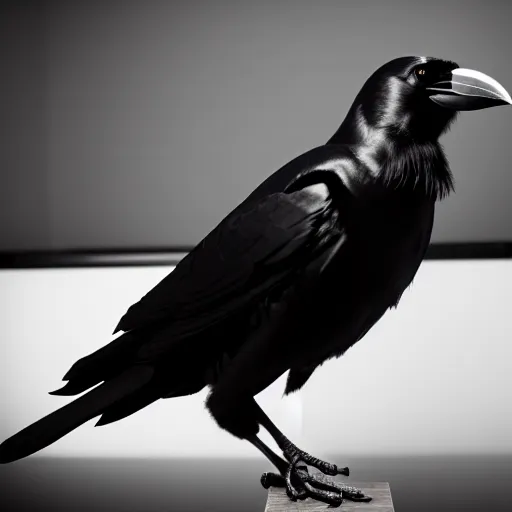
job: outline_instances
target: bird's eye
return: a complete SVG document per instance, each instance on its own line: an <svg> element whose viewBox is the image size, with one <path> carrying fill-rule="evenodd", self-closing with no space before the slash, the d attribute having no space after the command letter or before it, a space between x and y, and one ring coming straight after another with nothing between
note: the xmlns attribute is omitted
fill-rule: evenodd
<svg viewBox="0 0 512 512"><path fill-rule="evenodd" d="M420 78L424 78L426 75L426 69L424 68L417 68L416 71L416 75Z"/></svg>

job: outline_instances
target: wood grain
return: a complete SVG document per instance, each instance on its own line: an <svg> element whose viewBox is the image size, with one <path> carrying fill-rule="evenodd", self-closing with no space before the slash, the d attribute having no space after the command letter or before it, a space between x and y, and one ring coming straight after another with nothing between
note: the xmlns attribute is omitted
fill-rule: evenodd
<svg viewBox="0 0 512 512"><path fill-rule="evenodd" d="M269 490L265 512L309 512L328 511L349 512L353 511L360 512L394 512L389 484L386 482L354 482L344 481L344 483L360 488L366 494L373 498L371 502L367 503L344 500L343 504L339 507L333 508L326 504L310 498L300 501L293 502L288 497L284 488L274 487L270 487ZM336 481L342 481L341 478L335 478Z"/></svg>

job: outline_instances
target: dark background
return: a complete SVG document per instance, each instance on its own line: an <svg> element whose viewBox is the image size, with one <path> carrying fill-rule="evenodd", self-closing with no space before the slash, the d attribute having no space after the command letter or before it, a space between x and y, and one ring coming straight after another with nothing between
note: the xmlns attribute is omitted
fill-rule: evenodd
<svg viewBox="0 0 512 512"><path fill-rule="evenodd" d="M0 250L40 249L189 247L195 244L268 175L295 156L326 141L337 128L363 82L378 66L397 56L413 54L438 56L489 74L511 91L510 38L511 2L477 1L410 2L405 0L289 0L89 1L14 1L2 2L0 37ZM434 242L512 240L510 201L512 177L509 161L512 109L497 108L463 114L443 141L455 175L457 193L439 206L433 238Z"/></svg>

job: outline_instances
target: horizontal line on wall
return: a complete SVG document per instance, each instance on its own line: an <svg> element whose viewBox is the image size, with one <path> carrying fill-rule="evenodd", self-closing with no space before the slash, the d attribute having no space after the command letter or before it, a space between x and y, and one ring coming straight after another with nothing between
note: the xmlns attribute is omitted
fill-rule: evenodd
<svg viewBox="0 0 512 512"><path fill-rule="evenodd" d="M0 268L4 269L27 268L55 268L78 267L108 267L131 266L150 266L175 265L188 253L190 249L161 249L99 250L87 250L52 251L24 251L0 252Z"/></svg>
<svg viewBox="0 0 512 512"><path fill-rule="evenodd" d="M166 248L162 249L109 249L37 251L0 251L0 269L30 268L98 267L175 265L189 252L189 248ZM425 259L432 260L477 259L512 258L512 242L484 242L482 243L434 243L429 246Z"/></svg>
<svg viewBox="0 0 512 512"><path fill-rule="evenodd" d="M446 260L469 259L499 259L512 257L512 242L471 242L467 243L432 243L428 248L425 259L432 260Z"/></svg>

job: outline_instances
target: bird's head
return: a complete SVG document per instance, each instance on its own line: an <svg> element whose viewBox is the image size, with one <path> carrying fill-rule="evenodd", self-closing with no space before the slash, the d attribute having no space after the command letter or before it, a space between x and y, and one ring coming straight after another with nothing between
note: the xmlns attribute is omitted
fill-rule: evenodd
<svg viewBox="0 0 512 512"><path fill-rule="evenodd" d="M433 140L443 133L454 119L458 111L483 109L494 106L512 104L511 96L497 81L481 72L469 69L461 68L454 62L430 57L401 57L387 63L374 72L363 86L352 107L360 111L369 125L376 128L383 127L389 128L397 134L401 133L410 135L417 139Z"/></svg>

